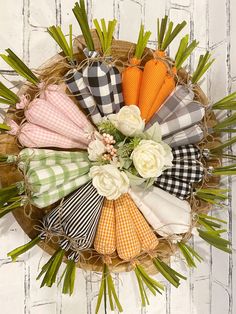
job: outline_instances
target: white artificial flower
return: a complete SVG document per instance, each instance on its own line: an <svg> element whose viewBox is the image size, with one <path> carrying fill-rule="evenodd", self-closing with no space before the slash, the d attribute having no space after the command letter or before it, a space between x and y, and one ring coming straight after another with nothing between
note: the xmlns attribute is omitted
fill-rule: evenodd
<svg viewBox="0 0 236 314"><path fill-rule="evenodd" d="M118 113L109 115L108 118L111 122L120 132L126 136L136 136L142 133L144 129L145 125L144 119L143 121L141 115L139 108L135 105L129 105L131 106L126 106L122 107Z"/></svg>
<svg viewBox="0 0 236 314"><path fill-rule="evenodd" d="M88 146L88 157L91 161L95 161L105 153L106 149L105 144L100 140L98 139L94 139L96 140L91 141Z"/></svg>
<svg viewBox="0 0 236 314"><path fill-rule="evenodd" d="M151 178L160 176L164 170L172 166L173 155L172 154L171 149L166 143L162 142L158 143L152 140L141 140L137 147L132 151L131 158L136 169L141 177L146 178Z"/></svg>
<svg viewBox="0 0 236 314"><path fill-rule="evenodd" d="M128 192L129 186L129 180L127 176L124 171L119 171L117 167L113 165L109 164L106 165L96 166L91 167L90 172L89 174L92 179L92 182L97 191L100 195L104 196L109 200L114 200L116 199L124 193Z"/></svg>

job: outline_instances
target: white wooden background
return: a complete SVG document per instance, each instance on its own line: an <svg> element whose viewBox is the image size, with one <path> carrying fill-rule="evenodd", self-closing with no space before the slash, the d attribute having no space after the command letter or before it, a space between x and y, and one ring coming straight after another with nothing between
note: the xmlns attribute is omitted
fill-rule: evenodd
<svg viewBox="0 0 236 314"><path fill-rule="evenodd" d="M135 41L140 23L144 23L146 28L152 31L150 46L154 47L156 39L156 17L162 17L166 12L175 22L185 20L189 23L184 32L190 32L192 38L200 39L200 45L195 55L202 53L209 48L217 59L203 84L204 89L212 100L217 100L228 92L236 90L236 15L236 0L230 0L87 0L90 24L94 17L115 18L119 20L115 37L126 40ZM8 251L29 240L10 214L0 220L0 314L90 314L94 313L97 292L99 287L98 282L99 275L77 271L77 277L75 293L73 297L62 296L58 287L39 289L39 283L35 281L40 265L50 257L37 248L21 257L17 262L11 263L7 256ZM151 304L147 309L141 309L137 288L132 274L128 273L117 277L120 299L124 307L124 314L228 314L236 314L236 305L233 297L236 293L234 284L236 279L233 265L236 265L236 254L230 256L210 248L196 237L194 243L206 261L195 270L188 270L179 258L174 259L173 266L187 275L189 279L176 289L167 284L166 293L156 298L150 296ZM62 24L64 32L68 30L68 24L73 23L75 36L79 33L79 28L71 10L75 0L0 0L0 46L1 52L8 47L12 49L32 67L37 67L46 59L55 54L57 50L56 46L46 32L46 27L53 24ZM231 209L236 209L236 197L234 196L226 208L215 211L217 215L226 219L229 223L229 236L235 248L236 222L235 214ZM1 80L9 86L19 83L19 78L0 60L0 67L2 75ZM236 186L229 180L232 191L236 191ZM192 57L190 67L195 65ZM164 281L158 274L157 279Z"/></svg>

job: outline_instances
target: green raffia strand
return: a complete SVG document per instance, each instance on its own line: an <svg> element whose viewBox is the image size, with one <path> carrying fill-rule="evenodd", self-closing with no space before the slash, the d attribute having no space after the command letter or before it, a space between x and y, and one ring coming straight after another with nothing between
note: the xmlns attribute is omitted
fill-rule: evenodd
<svg viewBox="0 0 236 314"><path fill-rule="evenodd" d="M197 67L192 76L192 78L191 80L193 84L196 84L204 74L209 68L215 60L215 59L210 60L211 56L211 55L208 50L205 54L206 55L200 55Z"/></svg>
<svg viewBox="0 0 236 314"><path fill-rule="evenodd" d="M200 189L196 191L195 195L199 198L203 200L212 204L218 204L218 205L223 201L229 198L228 197L226 194L226 193L230 190L226 189Z"/></svg>
<svg viewBox="0 0 236 314"><path fill-rule="evenodd" d="M159 290L164 290L164 286L157 281L152 278L147 274L142 265L137 265L134 270L138 283L140 293L142 304L143 308L144 307L149 304L149 302L145 289L145 285L147 289L148 288L153 295L156 295L156 291L157 292L161 294L161 291Z"/></svg>
<svg viewBox="0 0 236 314"><path fill-rule="evenodd" d="M44 273L44 277L43 279L40 287L42 287L46 285L47 287L51 287L56 281L56 277L58 273L60 267L62 263L63 257L65 253L65 252L63 249L59 248L53 255L49 260L42 268L42 269L40 273L36 279L39 280Z"/></svg>
<svg viewBox="0 0 236 314"><path fill-rule="evenodd" d="M69 28L69 43L67 42L66 37L63 33L60 26L52 26L48 27L47 31L60 47L69 61L73 62L73 54L72 35L72 26L70 23Z"/></svg>
<svg viewBox="0 0 236 314"><path fill-rule="evenodd" d="M108 22L108 27L106 24L105 19L101 19L101 27L97 19L94 19L93 21L98 34L99 39L101 44L103 54L106 56L108 56L111 54L111 50L112 38L115 28L117 21L118 20L113 19L113 20Z"/></svg>
<svg viewBox="0 0 236 314"><path fill-rule="evenodd" d="M6 131L10 131L11 129L11 127L6 124L1 124L0 122L0 130Z"/></svg>
<svg viewBox="0 0 236 314"><path fill-rule="evenodd" d="M13 92L2 83L0 81L0 103L11 105L15 105L16 103L20 101L19 97Z"/></svg>
<svg viewBox="0 0 236 314"><path fill-rule="evenodd" d="M11 49L6 49L6 51L8 54L9 55L0 54L0 55L5 62L16 71L19 75L23 77L28 81L35 85L36 85L40 82L39 80L33 73L22 61Z"/></svg>
<svg viewBox="0 0 236 314"><path fill-rule="evenodd" d="M62 292L64 294L69 294L71 297L72 293L73 295L74 287L76 272L76 264L73 260L69 260L63 273L58 284L60 284L60 283L64 277Z"/></svg>
<svg viewBox="0 0 236 314"><path fill-rule="evenodd" d="M236 113L233 114L222 121L217 123L217 125L213 127L213 130L217 132L218 131L222 131L220 130L236 124Z"/></svg>
<svg viewBox="0 0 236 314"><path fill-rule="evenodd" d="M213 104L212 109L227 110L235 110L236 108L236 92L234 92L223 98L219 101Z"/></svg>
<svg viewBox="0 0 236 314"><path fill-rule="evenodd" d="M79 24L83 35L88 49L91 51L93 51L95 50L93 40L91 34L86 11L85 6L84 0L80 0L78 4L78 2L76 2L74 7L72 10Z"/></svg>
<svg viewBox="0 0 236 314"><path fill-rule="evenodd" d="M212 172L213 175L235 175L236 173L236 164L232 164L228 166L218 167L213 169Z"/></svg>
<svg viewBox="0 0 236 314"><path fill-rule="evenodd" d="M197 222L202 227L197 229L200 237L211 245L218 249L228 253L231 253L232 251L229 246L231 246L231 244L228 240L221 238L221 234L226 232L228 230L224 229L220 229L221 227L221 223L226 224L226 221L210 216L203 214L198 214L198 218Z"/></svg>
<svg viewBox="0 0 236 314"><path fill-rule="evenodd" d="M36 237L26 244L19 247L13 250L6 255L10 257L11 257L12 261L14 261L18 258L17 257L21 255L29 250L41 241L41 238L38 236Z"/></svg>
<svg viewBox="0 0 236 314"><path fill-rule="evenodd" d="M144 32L144 26L145 25L141 24L138 38L137 45L136 45L134 57L138 59L141 59L142 56L145 48L146 48L148 41L150 37L151 33L150 31Z"/></svg>
<svg viewBox="0 0 236 314"><path fill-rule="evenodd" d="M156 268L171 284L177 288L180 284L180 278L186 280L187 278L174 270L164 262L162 261L158 258L155 258L152 260Z"/></svg>
<svg viewBox="0 0 236 314"><path fill-rule="evenodd" d="M20 191L19 190L18 186L15 184L14 184L7 187L3 188L0 189L0 206L6 204L4 203L8 203L10 199L14 197L19 196Z"/></svg>
<svg viewBox="0 0 236 314"><path fill-rule="evenodd" d="M221 144L214 148L210 149L210 152L214 154L217 153L221 152L224 149L229 146L230 146L236 142L236 136L227 141Z"/></svg>
<svg viewBox="0 0 236 314"><path fill-rule="evenodd" d="M199 262L203 261L203 259L192 247L187 244L183 242L178 242L177 244L185 259L187 263L190 268L195 267L195 268L197 267L194 259L195 259Z"/></svg>
<svg viewBox="0 0 236 314"><path fill-rule="evenodd" d="M159 19L157 21L158 42L158 50L165 51L170 44L174 39L186 25L187 24L185 20L181 23L177 24L175 28L173 30L173 22L171 21L168 23L168 16L166 15L161 21L161 23ZM167 24L168 24L168 28L167 29Z"/></svg>
<svg viewBox="0 0 236 314"><path fill-rule="evenodd" d="M104 298L104 302L105 310L107 307L107 294L108 292L108 297L111 310L111 311L115 311L114 304L115 303L119 312L123 312L123 309L119 301L115 288L112 277L109 270L108 266L104 263L102 277L98 296L96 308L95 313L97 314L100 308L101 302L102 302L102 298Z"/></svg>
<svg viewBox="0 0 236 314"><path fill-rule="evenodd" d="M191 54L198 45L200 43L195 40L193 40L188 46L189 36L188 34L181 39L179 47L175 57L175 66L178 70L186 60Z"/></svg>
<svg viewBox="0 0 236 314"><path fill-rule="evenodd" d="M1 218L16 208L18 208L22 206L21 200L19 201L15 201L10 204L9 204L6 206L0 207L0 218Z"/></svg>

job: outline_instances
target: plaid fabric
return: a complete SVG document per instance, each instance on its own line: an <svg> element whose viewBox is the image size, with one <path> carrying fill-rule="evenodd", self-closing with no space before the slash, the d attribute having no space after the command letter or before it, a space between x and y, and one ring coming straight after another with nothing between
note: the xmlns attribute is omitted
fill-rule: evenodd
<svg viewBox="0 0 236 314"><path fill-rule="evenodd" d="M50 102L43 99L39 99L35 98L25 110L25 116L28 122L32 123L59 134L73 140L86 144L89 142L84 130L86 126L90 125L88 121L85 125L84 119L84 113L80 112L79 116L83 117L81 120L79 120L77 125L73 123L73 121L62 112L54 107Z"/></svg>
<svg viewBox="0 0 236 314"><path fill-rule="evenodd" d="M83 78L82 73L76 70L71 70L73 71L68 72L65 78L67 86L70 91L75 97L76 99L84 110L87 115L91 117L92 121L96 124L98 124L101 120L102 116L98 108L94 99L85 83Z"/></svg>
<svg viewBox="0 0 236 314"><path fill-rule="evenodd" d="M121 75L118 69L114 66L110 66L110 73L111 81L114 97L114 103L115 111L112 113L118 113L120 109L124 104L124 102L122 90L122 82Z"/></svg>
<svg viewBox="0 0 236 314"><path fill-rule="evenodd" d="M67 182L72 181L81 176L89 172L90 167L90 163L86 161L81 161L76 163L58 164L51 166L40 166L36 168L29 168L26 174L26 183L30 186L30 190L34 195L39 195L48 191L51 189L54 189L66 183Z"/></svg>
<svg viewBox="0 0 236 314"><path fill-rule="evenodd" d="M181 146L179 146L172 149L172 153L174 158L174 160L179 159L194 159L199 160L201 157L201 151L199 147L195 145L191 144L187 145Z"/></svg>
<svg viewBox="0 0 236 314"><path fill-rule="evenodd" d="M88 183L79 189L70 197L70 201L64 206L70 209L71 214L67 220L62 226L63 231L66 236L64 240L61 241L60 246L66 250L71 249L76 251L90 248L92 246L96 232L101 211L104 199L104 197L99 195L96 189L92 184L92 182L88 182Z"/></svg>
<svg viewBox="0 0 236 314"><path fill-rule="evenodd" d="M188 231L192 221L190 204L186 201L182 200L159 188L155 187L145 190L139 187L133 187L129 192L129 193L139 209L142 213L151 226L155 229L156 232L162 236L170 236L174 234L180 234L184 233Z"/></svg>
<svg viewBox="0 0 236 314"><path fill-rule="evenodd" d="M35 206L39 208L43 208L55 203L68 195L83 185L87 182L91 180L88 174L85 174L73 180L66 182L66 183L56 187L56 188L48 190L47 193L45 193L38 195L32 195L31 199L31 203Z"/></svg>
<svg viewBox="0 0 236 314"><path fill-rule="evenodd" d="M23 124L19 127L13 120L8 120L8 124L12 129L6 133L16 136L20 144L24 147L33 147L37 148L50 147L69 149L77 148L83 149L87 148L87 145L78 141L73 140L57 133L34 124L27 122Z"/></svg>
<svg viewBox="0 0 236 314"><path fill-rule="evenodd" d="M58 110L66 117L75 125L82 130L87 128L92 127L90 123L84 114L70 98L65 92L64 89L63 91L64 87L63 85L49 85L46 89L42 89L40 96L40 98L44 98L45 100L50 102L51 106L52 104L56 110Z"/></svg>
<svg viewBox="0 0 236 314"><path fill-rule="evenodd" d="M179 109L177 107L177 110L169 116L170 117L165 120L165 122L160 125L163 138L164 137L169 136L169 135L181 130L188 128L193 125L197 124L204 117L205 111L204 107L199 103L197 102L192 102Z"/></svg>
<svg viewBox="0 0 236 314"><path fill-rule="evenodd" d="M178 179L182 181L185 181L190 183L199 182L201 181L204 175L204 168L202 164L198 161L193 159L184 159L182 160L173 160L173 166L170 168L163 171L163 175L165 175L173 177Z"/></svg>
<svg viewBox="0 0 236 314"><path fill-rule="evenodd" d="M11 155L7 157L11 160L18 161L18 167L22 170L26 170L30 168L35 168L41 166L53 166L57 164L66 164L75 162L76 163L84 161L88 162L88 153L85 151L75 152L59 151L44 149L40 149L26 148L21 150L18 156Z"/></svg>
<svg viewBox="0 0 236 314"><path fill-rule="evenodd" d="M109 200L105 199L103 205L100 218L99 221L95 239L94 243L94 247L95 249L99 254L108 255L112 254L116 249L116 232L115 217L114 202Z"/></svg>
<svg viewBox="0 0 236 314"><path fill-rule="evenodd" d="M154 183L154 185L175 196L180 199L185 199L189 197L191 193L192 187L190 183L183 181L180 180L167 175L160 175L162 176L158 177Z"/></svg>
<svg viewBox="0 0 236 314"><path fill-rule="evenodd" d="M165 122L180 106L182 107L187 105L191 102L193 101L194 95L193 91L188 88L187 87L182 85L178 85L175 90L174 90L163 104L160 109L156 112L146 126L147 129L157 122L160 124Z"/></svg>
<svg viewBox="0 0 236 314"><path fill-rule="evenodd" d="M129 210L132 219L134 223L139 240L141 244L142 249L146 251L150 251L154 249L155 249L159 242L156 236L141 213L140 212L132 199L129 194L125 194L124 197L125 202L126 206Z"/></svg>
<svg viewBox="0 0 236 314"><path fill-rule="evenodd" d="M116 235L117 251L119 256L122 260L129 261L131 260L141 252L141 244L137 232L136 227L132 219L129 209L129 204L127 204L127 198L124 194L114 201L115 203L116 230Z"/></svg>
<svg viewBox="0 0 236 314"><path fill-rule="evenodd" d="M196 124L196 125L176 133L170 136L164 138L164 141L172 147L172 148L189 144L194 144L198 143L203 139L204 135L203 131L200 126Z"/></svg>

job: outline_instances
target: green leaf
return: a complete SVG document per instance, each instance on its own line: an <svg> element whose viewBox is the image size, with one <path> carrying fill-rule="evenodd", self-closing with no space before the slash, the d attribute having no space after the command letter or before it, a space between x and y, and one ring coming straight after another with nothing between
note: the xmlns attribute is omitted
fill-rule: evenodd
<svg viewBox="0 0 236 314"><path fill-rule="evenodd" d="M21 255L29 250L41 241L41 238L38 236L36 237L26 244L19 247L13 250L7 254L7 256L12 258L12 261L14 261L18 258L17 257Z"/></svg>
<svg viewBox="0 0 236 314"><path fill-rule="evenodd" d="M162 138L161 129L161 128L158 122L157 122L153 124L147 131L143 132L142 137L144 139L152 140L158 142L160 142Z"/></svg>
<svg viewBox="0 0 236 314"><path fill-rule="evenodd" d="M144 32L144 26L145 25L141 24L139 33L138 40L136 46L134 57L138 59L141 59L145 48L147 44L150 37L151 33L150 31L146 32Z"/></svg>
<svg viewBox="0 0 236 314"><path fill-rule="evenodd" d="M225 110L225 109L234 110L236 109L236 92L235 92L228 95L217 102L213 104L212 109L216 109Z"/></svg>
<svg viewBox="0 0 236 314"><path fill-rule="evenodd" d="M0 103L8 104L10 105L14 105L18 102L20 101L19 97L13 92L2 83L0 81Z"/></svg>
<svg viewBox="0 0 236 314"><path fill-rule="evenodd" d="M140 185L144 183L146 179L144 178L142 178L138 176L134 175L128 171L125 171L125 172L129 179L131 187L132 186L136 186Z"/></svg>
<svg viewBox="0 0 236 314"><path fill-rule="evenodd" d="M210 149L210 152L214 154L219 152L226 148L227 147L231 146L232 145L236 142L236 136L232 138L227 141L226 141L222 144L221 144L214 148Z"/></svg>
<svg viewBox="0 0 236 314"><path fill-rule="evenodd" d="M200 55L197 67L192 76L192 78L191 80L193 84L196 84L204 74L209 68L215 60L215 59L210 60L211 56L211 55L208 50L205 55Z"/></svg>
<svg viewBox="0 0 236 314"><path fill-rule="evenodd" d="M11 127L6 124L1 124L0 122L0 130L6 131L10 131L11 129Z"/></svg>
<svg viewBox="0 0 236 314"><path fill-rule="evenodd" d="M178 70L186 60L192 53L194 49L198 46L198 44L200 43L195 40L191 42L188 46L189 35L184 36L181 41L177 52L175 58L175 66Z"/></svg>
<svg viewBox="0 0 236 314"><path fill-rule="evenodd" d="M65 270L62 275L60 279L60 281L64 278L62 293L72 295L74 290L74 286L76 271L76 265L74 261L73 260L69 260L66 266Z"/></svg>
<svg viewBox="0 0 236 314"><path fill-rule="evenodd" d="M196 267L196 265L194 259L195 257L199 262L203 261L203 258L190 246L183 242L178 242L177 244L181 251L189 267Z"/></svg>

